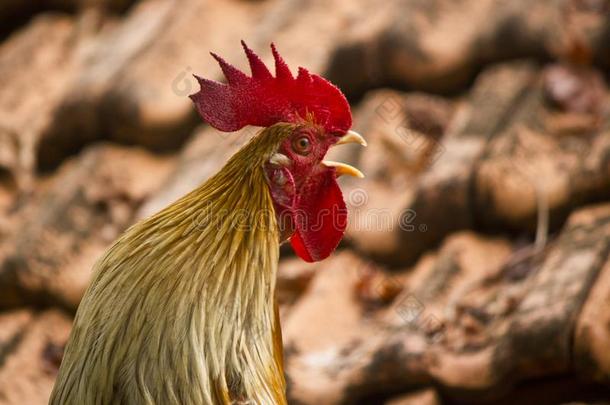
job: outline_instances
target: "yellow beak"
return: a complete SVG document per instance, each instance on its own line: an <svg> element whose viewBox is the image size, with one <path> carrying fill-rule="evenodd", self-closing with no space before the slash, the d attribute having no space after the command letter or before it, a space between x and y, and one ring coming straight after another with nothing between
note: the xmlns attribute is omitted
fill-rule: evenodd
<svg viewBox="0 0 610 405"><path fill-rule="evenodd" d="M328 167L333 167L336 169L337 177L343 175L347 175L359 178L365 178L364 174L356 168L350 165L344 163L326 160L321 163Z"/></svg>
<svg viewBox="0 0 610 405"><path fill-rule="evenodd" d="M356 143L361 145L365 147L367 146L367 142L366 141L361 135L356 132L352 130L349 130L344 136L339 139L339 141L334 145L338 145L352 143Z"/></svg>
<svg viewBox="0 0 610 405"><path fill-rule="evenodd" d="M337 176L338 177L342 175L347 175L359 178L365 178L364 174L359 170L352 166L344 163L326 160L321 163L326 166L335 168ZM332 146L353 143L359 144L366 147L367 143L363 137L359 134L353 130L349 130L344 136L340 138L338 142Z"/></svg>

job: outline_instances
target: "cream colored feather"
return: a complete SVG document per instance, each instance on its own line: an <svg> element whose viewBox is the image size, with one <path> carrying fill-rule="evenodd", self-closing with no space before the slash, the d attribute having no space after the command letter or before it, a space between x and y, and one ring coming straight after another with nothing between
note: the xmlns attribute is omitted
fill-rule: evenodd
<svg viewBox="0 0 610 405"><path fill-rule="evenodd" d="M71 336L50 401L52 405L142 404L155 405L187 405L244 403L261 404L285 404L285 384L282 368L281 338L274 298L275 281L279 251L279 233L263 166L294 126L278 124L262 131L228 161L223 169L197 189L157 214L131 227L97 262L93 280L79 307Z"/></svg>

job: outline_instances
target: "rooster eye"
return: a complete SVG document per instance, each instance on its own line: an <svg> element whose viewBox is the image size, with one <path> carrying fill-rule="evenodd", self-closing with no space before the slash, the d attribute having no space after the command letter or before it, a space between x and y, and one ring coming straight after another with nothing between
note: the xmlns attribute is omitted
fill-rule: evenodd
<svg viewBox="0 0 610 405"><path fill-rule="evenodd" d="M310 153L311 147L311 142L308 137L304 136L296 138L293 142L293 148L295 152L302 155L306 155Z"/></svg>

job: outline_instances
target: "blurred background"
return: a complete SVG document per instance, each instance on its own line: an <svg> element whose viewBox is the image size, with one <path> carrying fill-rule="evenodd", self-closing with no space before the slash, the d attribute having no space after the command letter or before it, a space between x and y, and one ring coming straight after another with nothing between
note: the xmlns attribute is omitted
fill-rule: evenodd
<svg viewBox="0 0 610 405"><path fill-rule="evenodd" d="M191 74L220 79L220 70L207 51L215 51L245 71L247 63L238 40L243 39L269 63L269 43L274 41L293 71L301 65L332 80L347 94L354 112L354 128L368 139L369 148L336 148L335 159L351 163L367 174L366 179L341 184L351 213L347 236L336 253L321 263L307 265L283 248L278 281L290 404L597 404L610 402L610 94L610 0L389 0L384 2L341 0L179 0L1 0L0 11L0 405L43 405L49 396L77 306L90 277L93 263L127 226L165 206L210 177L253 133L253 128L227 135L202 124L187 96L199 89Z"/></svg>

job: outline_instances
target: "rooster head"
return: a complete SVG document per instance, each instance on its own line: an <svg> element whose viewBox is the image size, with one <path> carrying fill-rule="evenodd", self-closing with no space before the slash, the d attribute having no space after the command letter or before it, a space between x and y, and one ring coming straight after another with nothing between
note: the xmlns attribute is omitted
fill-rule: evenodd
<svg viewBox="0 0 610 405"><path fill-rule="evenodd" d="M359 134L350 130L352 119L349 104L341 91L325 79L300 67L295 78L272 43L271 47L275 62L275 77L260 59L242 40L242 44L250 65L251 77L245 74L214 53L211 54L219 63L228 83L221 83L195 76L201 87L200 91L190 96L202 118L215 128L228 132L238 130L248 125L267 127L257 137L267 146L259 151L261 156L251 156L252 161L263 166L274 205L282 240L289 239L294 250L304 260L310 262L321 260L329 256L339 243L345 231L347 223L347 209L336 178L342 175L364 177L359 170L347 164L323 160L330 147L347 143L358 143L366 147L366 142Z"/></svg>

